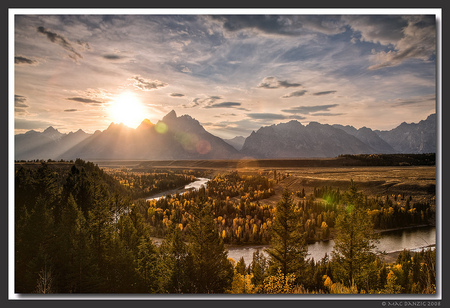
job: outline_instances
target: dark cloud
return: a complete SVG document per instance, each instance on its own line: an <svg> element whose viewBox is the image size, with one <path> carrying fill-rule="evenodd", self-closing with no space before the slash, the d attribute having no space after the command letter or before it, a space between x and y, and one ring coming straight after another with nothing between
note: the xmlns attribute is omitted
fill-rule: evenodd
<svg viewBox="0 0 450 308"><path fill-rule="evenodd" d="M316 96L325 95L332 94L338 92L336 91L321 91L323 92L317 92L312 94Z"/></svg>
<svg viewBox="0 0 450 308"><path fill-rule="evenodd" d="M104 103L103 102L89 98L77 97L73 97L71 98L67 98L67 100L75 101L78 102L86 104L100 105Z"/></svg>
<svg viewBox="0 0 450 308"><path fill-rule="evenodd" d="M27 99L25 96L17 95L16 95L14 96L15 100L15 107L24 108L26 108L30 106L26 104Z"/></svg>
<svg viewBox="0 0 450 308"><path fill-rule="evenodd" d="M340 116L345 114L343 113L315 113L310 115L314 116Z"/></svg>
<svg viewBox="0 0 450 308"><path fill-rule="evenodd" d="M282 98L283 98L297 97L305 95L307 91L305 90L301 90L293 92L292 92L288 94L283 95Z"/></svg>
<svg viewBox="0 0 450 308"><path fill-rule="evenodd" d="M76 109L65 109L64 112L75 112L79 110Z"/></svg>
<svg viewBox="0 0 450 308"><path fill-rule="evenodd" d="M247 29L253 29L263 33L273 35L298 36L316 32L328 34L337 34L345 31L345 24L340 20L340 16L302 16L280 15L227 15L225 16L212 16L212 18L223 23L223 27L227 30L232 32Z"/></svg>
<svg viewBox="0 0 450 308"><path fill-rule="evenodd" d="M277 77L268 76L270 77L265 77L262 81L257 87L261 88L272 89L281 88L298 87L302 85L298 83L291 83L285 80L286 81L281 81L276 78Z"/></svg>
<svg viewBox="0 0 450 308"><path fill-rule="evenodd" d="M108 54L101 56L105 59L110 60L120 60L125 58L126 57L115 54Z"/></svg>
<svg viewBox="0 0 450 308"><path fill-rule="evenodd" d="M269 113L249 113L246 115L253 119L258 120L281 120L292 119L301 120L306 118L301 116L296 115L290 116L286 116L281 114Z"/></svg>
<svg viewBox="0 0 450 308"><path fill-rule="evenodd" d="M241 103L235 102L223 102L221 103L214 104L206 106L204 107L206 108L233 108L241 106Z"/></svg>
<svg viewBox="0 0 450 308"><path fill-rule="evenodd" d="M170 93L169 95L173 97L183 97L186 95L179 93Z"/></svg>
<svg viewBox="0 0 450 308"><path fill-rule="evenodd" d="M69 57L75 61L79 61L77 60L83 58L81 54L75 49L70 41L61 35L58 34L54 32L52 32L45 28L41 26L37 28L37 32L44 34L52 43L56 43L68 52ZM83 46L83 42L78 42L78 44ZM84 47L88 46L86 42L86 44Z"/></svg>
<svg viewBox="0 0 450 308"><path fill-rule="evenodd" d="M246 115L253 119L262 120L282 120L288 118L285 116L280 114L270 113L249 113Z"/></svg>
<svg viewBox="0 0 450 308"><path fill-rule="evenodd" d="M37 60L31 59L21 56L15 56L15 64L24 64L35 65L39 63Z"/></svg>
<svg viewBox="0 0 450 308"><path fill-rule="evenodd" d="M329 111L330 108L336 107L339 105L337 104L332 104L328 105L324 105L308 106L302 106L290 108L291 109L282 110L283 112L295 114L308 114L321 111Z"/></svg>
<svg viewBox="0 0 450 308"><path fill-rule="evenodd" d="M137 88L143 91L150 91L158 89L164 87L166 87L168 84L158 80L148 80L139 76L135 76L129 79L135 82L132 84Z"/></svg>

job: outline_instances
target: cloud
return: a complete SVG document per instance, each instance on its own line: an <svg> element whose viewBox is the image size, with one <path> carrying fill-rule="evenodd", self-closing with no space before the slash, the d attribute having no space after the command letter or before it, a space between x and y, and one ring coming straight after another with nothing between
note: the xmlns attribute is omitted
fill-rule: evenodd
<svg viewBox="0 0 450 308"><path fill-rule="evenodd" d="M183 97L186 95L179 93L170 93L169 95L172 97Z"/></svg>
<svg viewBox="0 0 450 308"><path fill-rule="evenodd" d="M338 91L323 91L321 92L316 92L312 94L316 96L324 95L333 94L337 92Z"/></svg>
<svg viewBox="0 0 450 308"><path fill-rule="evenodd" d="M283 95L282 98L283 98L297 97L305 95L307 91L305 90L301 90L293 92L292 92L288 94Z"/></svg>
<svg viewBox="0 0 450 308"><path fill-rule="evenodd" d="M29 114L27 110L27 108L30 106L25 102L27 102L27 98L23 96L19 95L15 95L14 110L16 115L27 115Z"/></svg>
<svg viewBox="0 0 450 308"><path fill-rule="evenodd" d="M434 104L436 101L436 96L433 94L429 95L412 97L408 99L396 99L394 102L395 105L398 106L414 105L429 104Z"/></svg>
<svg viewBox="0 0 450 308"><path fill-rule="evenodd" d="M221 102L223 103L218 103L206 106L204 107L207 108L233 108L241 106L241 103L235 102Z"/></svg>
<svg viewBox="0 0 450 308"><path fill-rule="evenodd" d="M121 60L125 58L126 58L126 57L116 54L106 54L102 56L104 59L111 60Z"/></svg>
<svg viewBox="0 0 450 308"><path fill-rule="evenodd" d="M240 30L249 29L255 30L261 33L272 35L295 36L303 36L307 34L315 33L334 34L345 32L345 25L339 16L301 16L279 15L227 15L225 16L212 16L211 19L221 22L224 28L228 31L235 32Z"/></svg>
<svg viewBox="0 0 450 308"><path fill-rule="evenodd" d="M191 103L190 103L181 107L188 108L192 108L197 106L204 105L206 109L207 108L209 107L206 107L212 105L216 102L215 101L222 99L222 97L220 96L207 96L209 97L199 98L194 98Z"/></svg>
<svg viewBox="0 0 450 308"><path fill-rule="evenodd" d="M273 77L269 76L271 77L265 77L262 81L257 87L261 88L272 89L281 88L298 87L302 85L298 83L291 83L287 81L281 81L276 78L277 77Z"/></svg>
<svg viewBox="0 0 450 308"><path fill-rule="evenodd" d="M310 115L314 116L340 116L345 114L343 113L315 113Z"/></svg>
<svg viewBox="0 0 450 308"><path fill-rule="evenodd" d="M39 64L39 61L32 59L27 58L23 56L15 56L15 60L14 63L20 65L22 64L35 65Z"/></svg>
<svg viewBox="0 0 450 308"><path fill-rule="evenodd" d="M329 111L330 108L336 107L339 105L337 104L328 104L330 105L326 105L306 106L302 106L290 108L291 109L282 110L283 112L295 114L308 114L320 111Z"/></svg>
<svg viewBox="0 0 450 308"><path fill-rule="evenodd" d="M41 26L37 27L38 32L43 34L53 43L55 43L60 46L67 51L70 58L77 62L78 60L83 58L81 54L74 48L73 43L64 37ZM79 41L77 43L85 48L89 49L89 45L86 43Z"/></svg>
<svg viewBox="0 0 450 308"><path fill-rule="evenodd" d="M26 104L27 98L24 96L18 95L16 95L14 96L15 100L15 107L26 108L30 106Z"/></svg>
<svg viewBox="0 0 450 308"><path fill-rule="evenodd" d="M158 80L148 80L137 75L129 79L130 80L134 81L133 86L143 91L150 91L165 87L169 84L166 83Z"/></svg>
<svg viewBox="0 0 450 308"><path fill-rule="evenodd" d="M75 112L79 110L76 109L65 109L64 112Z"/></svg>
<svg viewBox="0 0 450 308"><path fill-rule="evenodd" d="M249 113L246 115L253 119L258 120L277 120L294 119L301 120L306 118L304 117L295 115L293 116L286 116L281 114L271 113Z"/></svg>
<svg viewBox="0 0 450 308"><path fill-rule="evenodd" d="M403 18L408 22L407 26L402 29L402 38L393 44L394 48L390 50L377 52L373 51L373 57L375 64L370 66L368 70L376 70L388 67L398 66L406 60L411 59L418 59L426 62L436 54L436 24L434 19L431 19L426 16L408 16Z"/></svg>
<svg viewBox="0 0 450 308"><path fill-rule="evenodd" d="M103 102L89 98L77 97L66 98L69 100L74 101L86 104L99 105L103 104Z"/></svg>

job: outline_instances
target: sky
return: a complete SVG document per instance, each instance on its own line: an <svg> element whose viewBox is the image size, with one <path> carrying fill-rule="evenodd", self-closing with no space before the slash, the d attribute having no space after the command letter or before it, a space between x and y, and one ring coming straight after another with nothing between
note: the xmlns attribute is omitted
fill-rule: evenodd
<svg viewBox="0 0 450 308"><path fill-rule="evenodd" d="M81 129L89 133L107 129L112 122L135 128L146 118L155 124L173 109L179 116L187 114L197 120L211 133L221 138L246 137L261 127L296 120L305 125L311 122L348 125L389 131L404 122L417 123L436 111L436 15L423 15L423 9L407 15L398 15L399 10L375 15L339 11L323 14L319 11L283 10L270 9L270 11L240 10L223 14L218 10L209 12L190 10L168 12L116 10L103 15L101 10L53 12L16 10L13 23L14 103L14 133L23 133L29 130L42 131L50 126L64 133Z"/></svg>

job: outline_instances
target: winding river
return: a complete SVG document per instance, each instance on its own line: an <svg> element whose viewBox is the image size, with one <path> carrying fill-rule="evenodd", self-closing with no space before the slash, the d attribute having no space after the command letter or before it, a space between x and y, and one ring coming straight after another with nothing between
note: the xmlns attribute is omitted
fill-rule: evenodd
<svg viewBox="0 0 450 308"><path fill-rule="evenodd" d="M382 232L380 241L377 245L377 252L383 251L387 253L408 249L414 251L436 244L436 227L432 226L418 227L406 229ZM269 246L259 245L257 246L253 245L251 246L232 246L228 248L228 256L236 261L243 257L247 265L251 263L253 258L253 253L259 250L267 257L267 254L263 250ZM326 253L330 256L334 246L334 240L316 242L308 245L308 258L314 258L315 261L322 259ZM210 179L206 178L198 178L197 180L187 185L183 188L166 191L147 198L147 200L159 199L170 194L183 193L189 190L198 190L200 187L205 186ZM158 244L161 240L157 238L156 243Z"/></svg>

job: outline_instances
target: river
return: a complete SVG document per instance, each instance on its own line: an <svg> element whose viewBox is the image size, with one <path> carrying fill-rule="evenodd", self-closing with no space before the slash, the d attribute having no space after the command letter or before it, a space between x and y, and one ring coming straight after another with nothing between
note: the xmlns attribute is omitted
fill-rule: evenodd
<svg viewBox="0 0 450 308"><path fill-rule="evenodd" d="M399 230L382 232L381 235L380 241L377 245L377 252L384 251L387 253L398 251L405 249L414 250L419 250L428 246L436 244L436 228L433 226L429 226L425 227L421 227ZM242 257L244 257L245 262L248 266L252 261L254 252L258 250L263 253L266 257L268 256L263 250L269 246L260 246L246 246L236 247L236 246L228 248L228 257L231 258L237 262ZM308 245L308 254L307 258L314 258L315 261L322 259L326 253L330 256L334 246L334 240L316 242Z"/></svg>
<svg viewBox="0 0 450 308"><path fill-rule="evenodd" d="M389 253L405 249L416 250L436 244L436 228L433 226L425 226L399 230L387 231L381 233L380 241L377 245L377 252L383 251ZM267 254L263 250L269 246L260 245L254 246L233 246L228 248L228 257L233 259L237 262L243 256L247 265L251 263L253 258L253 253L259 250L267 257ZM334 240L316 242L308 245L308 254L307 258L314 258L315 261L322 259L326 253L330 256L334 246ZM183 193L189 190L198 190L201 186L205 186L210 179L206 178L198 178L197 180L187 185L183 188L163 192L147 198L147 200L159 199L170 194Z"/></svg>
<svg viewBox="0 0 450 308"><path fill-rule="evenodd" d="M151 196L145 199L148 201L151 200L157 200L168 195L170 195L181 194L189 190L197 190L201 188L201 186L205 186L206 188L206 184L210 179L208 178L197 178L196 181L190 183L186 185L185 186L184 188L180 188L162 192Z"/></svg>

